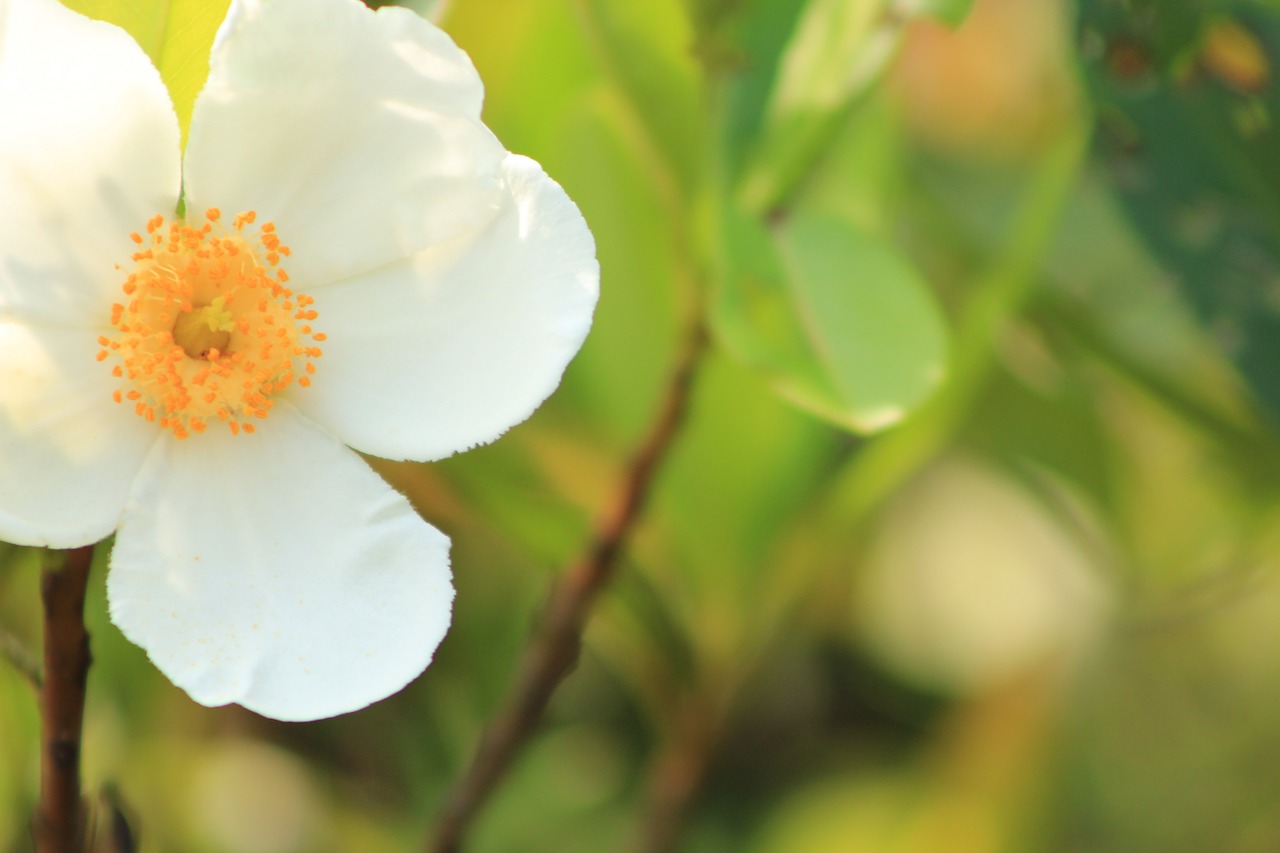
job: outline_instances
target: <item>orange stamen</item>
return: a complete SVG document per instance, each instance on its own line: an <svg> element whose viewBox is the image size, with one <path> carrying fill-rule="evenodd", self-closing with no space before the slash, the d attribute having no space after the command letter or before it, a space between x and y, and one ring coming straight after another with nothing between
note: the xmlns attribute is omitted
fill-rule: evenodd
<svg viewBox="0 0 1280 853"><path fill-rule="evenodd" d="M112 392L114 401L134 403L136 414L167 429L180 439L205 432L212 421L225 423L233 435L254 433L249 418L266 419L278 395L295 381L305 388L316 368L310 361L301 361L305 374L295 369L295 357L317 358L320 349L308 344L325 340L299 321L316 319L316 311L304 309L315 301L283 286L289 275L278 266L281 255L289 255L270 221L250 233L257 216L252 210L235 215L228 230L217 208L209 208L199 228L155 216L145 223L146 238L136 231L128 236L144 248L132 256L137 265L121 285L126 299L112 306L110 320L116 334L99 338L98 360L119 357L111 372L124 386Z"/></svg>

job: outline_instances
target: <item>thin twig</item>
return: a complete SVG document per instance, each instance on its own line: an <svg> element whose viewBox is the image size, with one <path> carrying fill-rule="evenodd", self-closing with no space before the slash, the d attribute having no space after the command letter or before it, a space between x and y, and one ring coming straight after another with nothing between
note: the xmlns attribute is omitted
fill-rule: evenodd
<svg viewBox="0 0 1280 853"><path fill-rule="evenodd" d="M672 444L688 407L694 378L707 344L707 332L700 318L694 324L669 383L653 428L632 458L618 492L599 518L591 544L555 584L538 628L525 653L509 693L487 725L469 772L453 787L426 850L436 853L457 853L474 818L533 734L555 689L573 668L578 658L583 630L592 604L615 570L617 561L640 515L651 485Z"/></svg>
<svg viewBox="0 0 1280 853"><path fill-rule="evenodd" d="M701 791L716 746L717 738L711 712L691 703L675 722L675 727L653 760L649 774L648 803L635 849L637 853L667 853L675 847L687 823L693 805Z"/></svg>
<svg viewBox="0 0 1280 853"><path fill-rule="evenodd" d="M42 682L39 660L20 639L6 629L0 627L0 654L23 676L28 680L37 691L41 690Z"/></svg>
<svg viewBox="0 0 1280 853"><path fill-rule="evenodd" d="M62 568L47 568L42 575L42 594L44 618L44 679L41 695L42 747L40 797L33 827L37 853L83 853L85 840L84 808L80 788L80 746L87 675L91 660L88 635L83 620L85 593L93 552L92 545L68 551Z"/></svg>

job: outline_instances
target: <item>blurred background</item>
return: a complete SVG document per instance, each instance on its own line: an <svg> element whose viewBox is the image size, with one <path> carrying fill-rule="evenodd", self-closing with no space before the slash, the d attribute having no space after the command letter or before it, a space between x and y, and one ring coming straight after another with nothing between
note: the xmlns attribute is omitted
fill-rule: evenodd
<svg viewBox="0 0 1280 853"><path fill-rule="evenodd" d="M237 708L202 709L175 688L106 619L101 548L86 616L94 639L83 759L88 787L120 800L147 852L292 853L416 851L509 681L553 578L578 552L653 417L686 329L702 317L714 340L698 371L689 411L635 538L589 626L581 664L555 697L545 726L472 832L468 851L511 853L683 850L698 853L1260 853L1280 848L1280 159L1273 66L1280 58L1280 4L1269 0L461 0L421 4L472 57L487 85L486 120L509 149L536 158L580 205L598 241L603 291L592 335L551 402L497 443L433 465L375 464L454 544L455 624L428 672L399 695L358 713L314 724L278 724ZM0 849L26 850L38 770L36 703L28 683L0 661ZM0 625L28 648L39 648L38 553L0 545Z"/></svg>

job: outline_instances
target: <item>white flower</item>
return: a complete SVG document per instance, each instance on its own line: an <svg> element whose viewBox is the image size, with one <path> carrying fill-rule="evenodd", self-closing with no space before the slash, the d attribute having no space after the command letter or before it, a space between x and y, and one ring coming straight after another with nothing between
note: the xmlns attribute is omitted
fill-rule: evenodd
<svg viewBox="0 0 1280 853"><path fill-rule="evenodd" d="M550 394L587 333L599 283L593 241L576 207L533 161L509 154L479 120L483 88L468 58L438 29L403 9L371 12L353 0L271 0L241 7L220 32L183 156L173 107L155 68L125 32L70 12L52 0L0 0L0 540L61 548L85 545L118 531L107 580L111 618L171 680L204 705L238 703L270 717L303 721L348 712L396 692L425 668L448 626L452 599L447 540L347 448L391 459L432 460L491 440L527 417ZM189 220L174 224L180 192Z"/></svg>

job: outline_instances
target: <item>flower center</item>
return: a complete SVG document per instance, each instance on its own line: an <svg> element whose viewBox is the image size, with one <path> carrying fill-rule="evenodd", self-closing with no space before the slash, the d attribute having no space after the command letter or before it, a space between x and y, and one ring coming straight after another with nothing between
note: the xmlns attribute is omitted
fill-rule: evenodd
<svg viewBox="0 0 1280 853"><path fill-rule="evenodd" d="M146 237L136 232L130 236L142 248L131 257L136 265L122 287L128 301L112 305L113 335L99 337L99 362L113 356L121 360L111 370L124 386L113 393L115 401L132 403L137 414L173 432L179 439L205 431L212 422L223 421L233 434L254 432L254 420L267 418L277 396L296 381L301 388L308 386L321 350L312 344L326 339L308 324L317 317L311 298L286 288L288 277L279 260L291 251L281 243L271 222L248 232L256 217L252 211L236 216L230 231L220 224L220 211L210 208L199 228L155 216L146 225Z"/></svg>
<svg viewBox="0 0 1280 853"><path fill-rule="evenodd" d="M223 353L227 352L231 334L235 327L233 315L225 308L226 297L220 295L208 306L179 314L172 330L175 342L182 348L188 357L207 360L211 350L216 349Z"/></svg>

